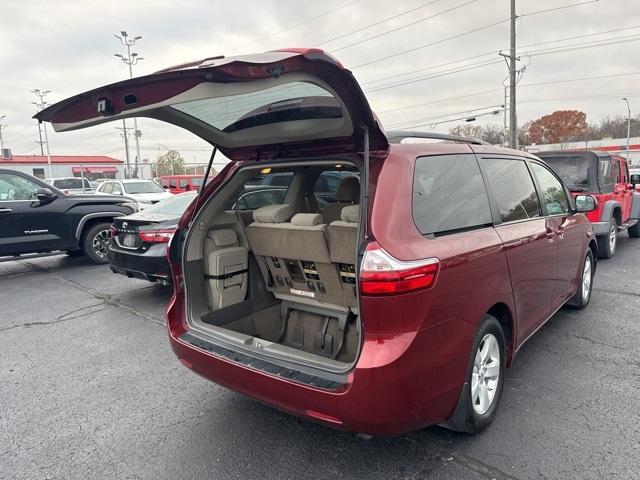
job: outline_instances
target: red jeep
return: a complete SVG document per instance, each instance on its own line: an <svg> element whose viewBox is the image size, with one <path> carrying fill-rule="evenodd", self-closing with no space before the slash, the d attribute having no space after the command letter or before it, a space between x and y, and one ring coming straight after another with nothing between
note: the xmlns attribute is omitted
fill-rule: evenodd
<svg viewBox="0 0 640 480"><path fill-rule="evenodd" d="M597 208L587 214L597 236L598 250L600 258L611 258L615 253L617 241L617 232L628 229L629 237L640 238L640 193L635 192L630 180L628 162L624 157L593 151L550 151L537 154L554 170L567 186L574 196L587 193L595 197L598 202Z"/></svg>

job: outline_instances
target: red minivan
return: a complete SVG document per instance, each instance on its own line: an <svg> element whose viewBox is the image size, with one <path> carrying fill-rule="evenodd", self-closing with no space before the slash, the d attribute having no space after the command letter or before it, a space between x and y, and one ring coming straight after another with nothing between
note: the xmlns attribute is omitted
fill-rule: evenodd
<svg viewBox="0 0 640 480"><path fill-rule="evenodd" d="M202 184L204 176L202 175L166 175L159 178L160 185L171 193L177 194L192 191L198 190Z"/></svg>
<svg viewBox="0 0 640 480"><path fill-rule="evenodd" d="M215 57L103 87L61 102L38 113L36 119L52 122L58 132L134 116L148 116L186 128L213 145L212 161L217 150L232 161L210 182L183 215L169 248L175 292L167 311L169 340L180 361L199 375L278 408L334 427L379 435L400 433L439 423L460 431L477 432L486 427L496 414L506 369L523 343L564 304L585 308L591 295L597 248L593 231L583 212L596 208L595 199L585 194L573 199L556 175L538 158L519 151L496 148L465 138L444 136L445 143L404 143L406 138L430 136L420 133L383 131L352 74L331 56L316 49L292 49L231 58ZM235 210L236 198L266 175L280 173L291 179L281 200L254 210ZM323 171L345 171L330 203L316 201Z"/></svg>

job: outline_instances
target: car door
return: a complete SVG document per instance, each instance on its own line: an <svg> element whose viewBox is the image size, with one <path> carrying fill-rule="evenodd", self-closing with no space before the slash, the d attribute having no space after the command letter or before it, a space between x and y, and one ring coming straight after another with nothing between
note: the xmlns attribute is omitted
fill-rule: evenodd
<svg viewBox="0 0 640 480"><path fill-rule="evenodd" d="M630 218L633 198L633 189L629 181L629 174L627 162L623 157L616 158L618 165L619 177L615 186L615 188L619 191L622 213L622 221L625 222Z"/></svg>
<svg viewBox="0 0 640 480"><path fill-rule="evenodd" d="M37 191L42 188L51 188L47 184L39 182L34 178L18 172L6 172L0 172L0 255L7 255L68 248L71 236L70 225L70 220L66 213L68 201L63 195L56 191L52 197L46 200L38 200Z"/></svg>
<svg viewBox="0 0 640 480"><path fill-rule="evenodd" d="M517 320L517 334L519 342L524 341L551 313L551 303L553 284L556 276L557 260L557 252L556 235L548 226L543 214L538 194L525 160L520 158L490 156L481 158L481 163L494 209L498 215L495 229L503 242L508 262Z"/></svg>
<svg viewBox="0 0 640 480"><path fill-rule="evenodd" d="M559 308L577 290L585 252L585 243L586 233L584 229L584 223L580 222L573 210L565 188L557 176L547 166L532 160L530 165L541 196L547 227L555 236L558 252L556 275L552 292L552 310Z"/></svg>

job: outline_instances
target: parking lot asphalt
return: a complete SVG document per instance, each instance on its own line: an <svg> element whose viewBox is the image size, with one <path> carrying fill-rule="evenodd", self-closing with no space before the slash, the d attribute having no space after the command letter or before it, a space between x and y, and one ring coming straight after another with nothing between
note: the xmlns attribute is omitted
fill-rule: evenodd
<svg viewBox="0 0 640 480"><path fill-rule="evenodd" d="M107 267L92 265L85 259L60 255L0 261L0 479L333 479L338 478L361 479L565 479L640 478L640 242L621 234L618 253L613 260L599 262L591 305L584 311L561 310L523 347L507 375L500 410L491 428L477 436L457 434L436 426L394 438L364 438L352 433L340 432L284 414L200 378L182 366L171 352L163 324L164 307L171 294L170 289L112 274Z"/></svg>

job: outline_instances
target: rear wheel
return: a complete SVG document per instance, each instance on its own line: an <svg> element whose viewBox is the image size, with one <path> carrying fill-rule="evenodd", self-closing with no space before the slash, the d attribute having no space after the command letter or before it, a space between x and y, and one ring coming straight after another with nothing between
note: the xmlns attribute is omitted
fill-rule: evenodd
<svg viewBox="0 0 640 480"><path fill-rule="evenodd" d="M617 245L617 224L614 218L610 224L608 233L605 235L597 237L598 249L598 253L600 258L607 259L612 258L615 253Z"/></svg>
<svg viewBox="0 0 640 480"><path fill-rule="evenodd" d="M464 385L458 405L453 417L444 425L452 429L469 433L477 433L488 427L495 417L501 397L503 388L506 354L504 333L497 319L490 315L486 315L477 331L472 347L467 377L467 381Z"/></svg>
<svg viewBox="0 0 640 480"><path fill-rule="evenodd" d="M577 290L573 297L567 302L567 305L573 308L580 309L585 308L589 303L592 291L594 273L595 273L593 253L588 249L583 265L582 273L579 285Z"/></svg>
<svg viewBox="0 0 640 480"><path fill-rule="evenodd" d="M83 251L88 258L95 263L100 264L104 264L108 263L108 254L110 234L110 223L99 223L90 227L85 233L83 237Z"/></svg>

